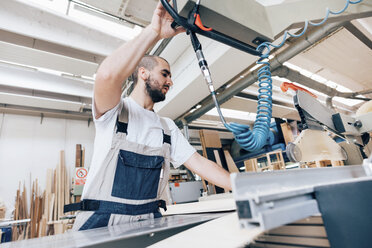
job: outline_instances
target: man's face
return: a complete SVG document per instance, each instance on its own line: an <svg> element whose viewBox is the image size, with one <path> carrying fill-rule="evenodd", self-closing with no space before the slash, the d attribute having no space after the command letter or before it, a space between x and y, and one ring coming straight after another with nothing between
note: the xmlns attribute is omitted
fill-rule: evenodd
<svg viewBox="0 0 372 248"><path fill-rule="evenodd" d="M169 89L173 84L171 77L170 69L168 63L162 59L157 59L158 61L158 65L151 70L149 76L147 80L145 80L146 90L149 95L154 103L159 102L165 100L165 96Z"/></svg>

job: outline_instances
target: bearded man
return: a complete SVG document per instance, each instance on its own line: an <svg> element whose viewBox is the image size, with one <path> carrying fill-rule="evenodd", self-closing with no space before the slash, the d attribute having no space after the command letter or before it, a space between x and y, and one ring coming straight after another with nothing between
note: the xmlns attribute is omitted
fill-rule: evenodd
<svg viewBox="0 0 372 248"><path fill-rule="evenodd" d="M158 116L153 110L154 104L165 99L167 93L173 84L170 66L165 59L154 56L145 56L146 51L161 39L168 38L183 32L183 28L171 29L172 19L160 2L154 12L151 23L134 39L124 44L104 60L98 69L94 88L93 107L93 114L96 130L93 158L87 180L82 195L82 202L66 206L65 211L78 211L73 230L83 230L160 217L159 207L165 208L165 193L167 192L170 163L176 168L183 164L190 170L204 178L210 182L231 191L231 185L229 173L213 162L203 157L191 146L171 119ZM129 97L121 98L122 83L132 74L134 88Z"/></svg>

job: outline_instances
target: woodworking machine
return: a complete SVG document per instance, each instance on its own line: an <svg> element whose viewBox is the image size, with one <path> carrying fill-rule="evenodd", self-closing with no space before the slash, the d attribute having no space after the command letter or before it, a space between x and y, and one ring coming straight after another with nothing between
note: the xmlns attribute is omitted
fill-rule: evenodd
<svg viewBox="0 0 372 248"><path fill-rule="evenodd" d="M337 113L333 110L325 106L309 94L303 91L298 91L294 97L294 104L300 116L303 130L293 143L290 143L287 147L287 155L291 161L298 162L306 162L326 160L330 160L339 161L348 159L345 151L325 132L329 131L344 139L348 142L353 143L361 147L367 144L370 139L369 133L372 132L372 112L366 113L356 117L347 116L341 113Z"/></svg>

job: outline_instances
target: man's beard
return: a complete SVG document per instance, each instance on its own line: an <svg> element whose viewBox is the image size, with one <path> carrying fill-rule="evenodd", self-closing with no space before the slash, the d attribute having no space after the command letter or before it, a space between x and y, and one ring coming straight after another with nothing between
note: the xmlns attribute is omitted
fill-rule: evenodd
<svg viewBox="0 0 372 248"><path fill-rule="evenodd" d="M155 81L150 78L152 77L149 77L146 81L145 79L146 90L153 102L156 103L165 100L165 94L159 89L159 85L158 81ZM149 83L151 82L152 84ZM158 88L155 87L157 86Z"/></svg>

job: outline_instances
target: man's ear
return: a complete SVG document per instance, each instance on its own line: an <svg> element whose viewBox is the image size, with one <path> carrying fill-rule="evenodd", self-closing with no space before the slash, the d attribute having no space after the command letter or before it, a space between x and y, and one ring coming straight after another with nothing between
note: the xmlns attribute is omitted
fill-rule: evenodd
<svg viewBox="0 0 372 248"><path fill-rule="evenodd" d="M146 68L142 67L141 66L138 70L138 75L141 79L145 81L146 80L148 79L150 74L148 70Z"/></svg>

